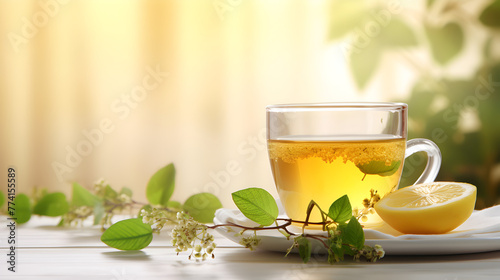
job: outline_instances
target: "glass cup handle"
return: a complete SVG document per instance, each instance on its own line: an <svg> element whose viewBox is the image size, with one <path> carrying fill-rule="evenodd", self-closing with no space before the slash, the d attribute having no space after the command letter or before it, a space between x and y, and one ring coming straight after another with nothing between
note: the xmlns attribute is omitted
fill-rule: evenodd
<svg viewBox="0 0 500 280"><path fill-rule="evenodd" d="M407 141L407 147L405 155L405 159L411 155L417 152L423 151L427 153L428 157L427 163L425 169L421 175L414 184L426 183L434 181L439 171L441 164L442 159L441 157L441 153L438 146L435 143L427 139L418 138Z"/></svg>

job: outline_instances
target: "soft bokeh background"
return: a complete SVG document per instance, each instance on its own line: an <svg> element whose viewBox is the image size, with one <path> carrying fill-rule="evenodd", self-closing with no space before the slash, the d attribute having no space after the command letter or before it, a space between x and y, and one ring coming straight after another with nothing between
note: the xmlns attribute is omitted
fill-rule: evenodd
<svg viewBox="0 0 500 280"><path fill-rule="evenodd" d="M90 188L95 180L103 177L114 187L126 186L134 190L136 200L145 201L145 187L150 175L172 161L177 169L176 190L172 199L183 201L194 193L206 191L216 194L226 207L232 207L230 192L250 186L259 186L275 193L265 146L265 105L278 103L361 101L408 101L410 106L410 137L427 137L439 143L445 158L440 179L469 181L480 186L479 208L497 203L500 195L499 140L500 76L495 68L500 48L498 25L494 15L491 24L479 17L493 1L402 1L238 0L111 0L107 1L89 0L0 0L0 102L1 156L0 189L5 192L8 165L17 167L18 192L30 193L33 186L70 193L72 181ZM408 183L421 164L413 159L407 169L403 182ZM487 83L490 94L478 95L476 88ZM238 165L237 172L227 173L227 165ZM446 108L462 108L446 113Z"/></svg>

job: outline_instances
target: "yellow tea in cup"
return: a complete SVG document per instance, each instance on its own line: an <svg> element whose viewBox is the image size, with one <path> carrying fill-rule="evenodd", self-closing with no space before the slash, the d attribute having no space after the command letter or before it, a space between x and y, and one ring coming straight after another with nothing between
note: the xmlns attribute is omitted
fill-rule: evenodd
<svg viewBox="0 0 500 280"><path fill-rule="evenodd" d="M428 156L427 166L416 183L432 182L438 173L441 161L440 149L431 141L424 139L414 139L407 141L407 105L403 103L320 103L318 104L297 104L271 105L266 108L267 118L267 143L272 172L278 193L287 215L298 224L306 220L308 206L311 200L315 201L324 212L328 213L330 205L340 197L347 195L357 218L363 216L362 222L365 226L382 221L369 207L373 206L374 199L370 201L374 191L381 198L398 188L405 158L414 153L424 151ZM314 208L308 222L322 222L320 212Z"/></svg>
<svg viewBox="0 0 500 280"><path fill-rule="evenodd" d="M381 197L397 188L402 169L406 146L406 140L401 138L397 139L389 135L385 139L379 135L370 139L332 140L315 141L313 137L309 138L305 137L267 141L272 171L279 195L289 217L294 220L305 221L307 205L312 200L319 204L323 211L327 212L332 202L347 193L353 208L363 209L363 200L370 197L370 191L375 190ZM322 221L319 212L313 211L309 221ZM368 216L368 222L376 222L374 216Z"/></svg>

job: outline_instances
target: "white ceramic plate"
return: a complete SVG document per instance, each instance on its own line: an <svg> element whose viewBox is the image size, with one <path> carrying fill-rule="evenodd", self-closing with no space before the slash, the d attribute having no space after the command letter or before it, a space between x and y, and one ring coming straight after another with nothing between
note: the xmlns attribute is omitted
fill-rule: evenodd
<svg viewBox="0 0 500 280"><path fill-rule="evenodd" d="M491 209L482 213L476 211L470 219L476 217L476 221L482 216L488 216L488 219L494 223L487 224L488 220L484 220L480 223L486 225L479 233L477 229L467 229L467 224L464 222L463 230L449 234L439 235L412 235L394 236L374 230L366 229L365 232L366 239L365 244L372 246L378 244L382 246L387 255L437 255L460 254L474 253L494 251L500 250L500 232L497 231L500 220L496 213L500 210L500 205L497 209ZM260 241L257 249L284 252L292 245L292 240L287 240L286 237L275 230L257 231ZM220 227L216 229L220 234L238 244L242 236L236 234L242 229L236 228ZM227 222L225 219L226 215L217 212L214 220L214 224L220 224ZM323 247L319 242L312 242L313 252L326 252ZM248 236L253 235L253 231L247 231L242 234ZM308 230L320 234L325 232ZM376 239L370 239L370 236L375 236ZM292 228L292 232L297 231Z"/></svg>

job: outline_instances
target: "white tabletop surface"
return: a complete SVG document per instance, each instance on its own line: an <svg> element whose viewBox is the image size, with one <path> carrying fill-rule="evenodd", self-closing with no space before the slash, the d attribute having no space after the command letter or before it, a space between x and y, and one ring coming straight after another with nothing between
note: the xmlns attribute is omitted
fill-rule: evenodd
<svg viewBox="0 0 500 280"><path fill-rule="evenodd" d="M484 253L440 256L387 256L376 263L358 262L347 260L334 265L327 264L325 256L314 257L308 264L303 264L299 256L291 255L285 258L283 253L260 251L250 251L237 245L214 232L218 246L215 252L215 259L197 262L187 258L187 253L176 255L168 237L167 231L159 235L155 235L152 244L141 251L120 251L109 247L100 241L101 233L99 227L56 228L57 218L35 217L25 225L18 226L16 232L16 273L8 271L7 256L8 251L7 240L9 233L7 226L7 217L0 216L1 225L0 234L0 279L96 279L119 280L154 279L279 279L363 279L423 279L427 280L440 279L452 280L465 279L500 279L500 251Z"/></svg>

